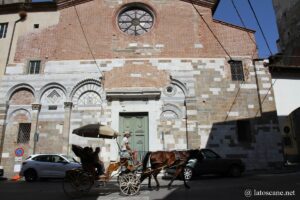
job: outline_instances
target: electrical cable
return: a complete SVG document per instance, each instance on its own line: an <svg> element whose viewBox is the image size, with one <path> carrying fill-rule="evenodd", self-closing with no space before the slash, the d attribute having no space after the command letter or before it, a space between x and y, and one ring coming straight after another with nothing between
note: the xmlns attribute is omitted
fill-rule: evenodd
<svg viewBox="0 0 300 200"><path fill-rule="evenodd" d="M275 80L271 85L268 90L261 103L262 106L263 104L270 92L274 86L278 79L275 79ZM260 110L258 110L255 115L255 117L258 115L259 111Z"/></svg>
<svg viewBox="0 0 300 200"><path fill-rule="evenodd" d="M92 55L93 59L98 70L102 76L103 78L104 76L104 75L102 71L101 71L99 66L93 53L89 42L88 40L85 32L81 21L79 16L78 11L75 4L74 0L72 0L74 9L75 9L75 12L77 16L79 23L80 26L86 42L91 55Z"/></svg>
<svg viewBox="0 0 300 200"><path fill-rule="evenodd" d="M192 1L193 0L190 0L190 4L191 3L193 7L201 18L206 25L207 27L210 31L214 37L220 45L224 51L230 59L231 61L232 59L232 58L229 53L220 41L219 39L209 25L201 14Z"/></svg>
<svg viewBox="0 0 300 200"><path fill-rule="evenodd" d="M101 75L102 79L103 80L101 84L102 86L103 89L104 87L104 77L105 79L103 72L101 71L99 66L93 53L90 45L85 32L81 21L79 15L78 11L75 4L74 0L72 0L73 5L77 18L83 34L89 50L91 55L92 55L94 62L97 68ZM102 102L101 105L101 113L104 114L103 102L104 102L100 93L99 96Z"/></svg>
<svg viewBox="0 0 300 200"><path fill-rule="evenodd" d="M234 1L235 0L231 0L231 2L240 20L242 24L245 29L247 28L243 19L239 11L238 10L238 9ZM248 35L250 39L253 43L255 45L255 49L254 49L251 57L253 58L255 54L258 49L258 47L256 43L252 37L251 36L249 32L247 32Z"/></svg>
<svg viewBox="0 0 300 200"><path fill-rule="evenodd" d="M229 117L229 113L232 109L234 105L235 104L241 89L241 86L239 86L238 90L235 96L233 103L232 103L230 108L228 112L227 113L225 120L225 122L228 118ZM243 19L242 19L241 15L238 10L236 4L235 5L234 0L231 0L233 6L241 22L245 29L246 27L246 26ZM261 104L262 106L266 99L266 98L268 95L270 91L273 87L275 84L277 80L271 85L271 86L268 90L267 94L266 94L261 102ZM257 49L257 45L256 43L250 35L249 33L248 33L250 40L254 43L256 47L254 51L255 54L255 52L258 48ZM257 115L261 109L259 108L255 115L256 117ZM253 53L252 58L253 60L254 55ZM258 95L260 95L259 92L258 90ZM240 83L243 84L244 84L244 82ZM265 41L267 42L266 39Z"/></svg>
<svg viewBox="0 0 300 200"><path fill-rule="evenodd" d="M265 42L269 51L272 56L273 54L270 47L265 35L263 30L261 26L257 16L253 7L250 1L251 0L248 0L248 2L250 6L252 13L253 13L257 23L262 34Z"/></svg>
<svg viewBox="0 0 300 200"><path fill-rule="evenodd" d="M229 53L228 52L222 44L209 25L199 11L195 6L191 0L190 1L190 2L194 8L197 12L198 14L202 19L206 25L217 41L221 46L230 59L231 60L233 60ZM231 111L234 105L235 104L241 89L241 86L239 86L239 88L231 105L228 112L227 113L226 117L225 118L225 122L228 119L230 111ZM257 49L257 45L256 45L254 51L252 55L252 60ZM251 38L251 41L255 43L253 44L256 44L255 41ZM244 80L240 83L243 84L244 84ZM252 37L250 35L248 36ZM243 21L242 23L244 24ZM246 28L245 26L244 28Z"/></svg>

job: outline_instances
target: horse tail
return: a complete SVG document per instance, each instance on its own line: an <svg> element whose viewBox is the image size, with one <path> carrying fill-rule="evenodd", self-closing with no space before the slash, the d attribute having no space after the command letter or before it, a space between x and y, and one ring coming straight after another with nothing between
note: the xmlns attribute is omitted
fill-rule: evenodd
<svg viewBox="0 0 300 200"><path fill-rule="evenodd" d="M144 156L142 164L144 165L142 165L143 167L143 171L145 171L147 166L148 161L151 154L150 150L149 152L146 152L148 153Z"/></svg>

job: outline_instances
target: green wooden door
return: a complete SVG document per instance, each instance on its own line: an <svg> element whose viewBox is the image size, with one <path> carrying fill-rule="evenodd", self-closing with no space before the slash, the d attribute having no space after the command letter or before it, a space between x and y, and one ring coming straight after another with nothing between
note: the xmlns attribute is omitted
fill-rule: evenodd
<svg viewBox="0 0 300 200"><path fill-rule="evenodd" d="M148 124L148 114L146 113L120 113L120 132L122 135L124 131L130 131L131 133L131 137L129 138L130 146L132 149L138 151L138 159L140 160L143 156L145 152L149 150L149 138L148 129L149 131Z"/></svg>

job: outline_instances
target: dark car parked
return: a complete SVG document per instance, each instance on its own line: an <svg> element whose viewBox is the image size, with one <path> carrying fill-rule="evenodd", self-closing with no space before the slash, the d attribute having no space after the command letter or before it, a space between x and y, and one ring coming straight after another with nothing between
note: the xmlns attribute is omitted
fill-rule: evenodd
<svg viewBox="0 0 300 200"><path fill-rule="evenodd" d="M186 180L190 180L195 177L200 175L211 174L230 175L228 176L239 177L245 170L245 166L243 162L239 159L229 159L223 158L213 151L209 149L203 149L199 150L199 156L197 159L193 159L189 160L185 168L184 167L183 176L184 174ZM176 170L172 168L165 171L169 174L174 174Z"/></svg>

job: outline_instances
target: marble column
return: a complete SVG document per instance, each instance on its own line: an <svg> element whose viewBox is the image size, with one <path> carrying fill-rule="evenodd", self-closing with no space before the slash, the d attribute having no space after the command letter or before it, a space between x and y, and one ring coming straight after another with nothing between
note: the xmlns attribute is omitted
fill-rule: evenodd
<svg viewBox="0 0 300 200"><path fill-rule="evenodd" d="M71 113L73 105L73 103L71 102L64 102L64 109L65 107L64 118L63 135L63 142L62 153L67 154L68 156L70 149L70 136L70 129Z"/></svg>
<svg viewBox="0 0 300 200"><path fill-rule="evenodd" d="M7 103L2 103L4 104L0 104L0 165L1 165L3 149L5 136L5 132L7 123L6 119L7 117L7 113L9 106L9 104Z"/></svg>
<svg viewBox="0 0 300 200"><path fill-rule="evenodd" d="M36 153L37 139L38 135L38 131L39 115L41 107L41 104L32 104L31 122L30 143L29 141L29 154L34 154Z"/></svg>

